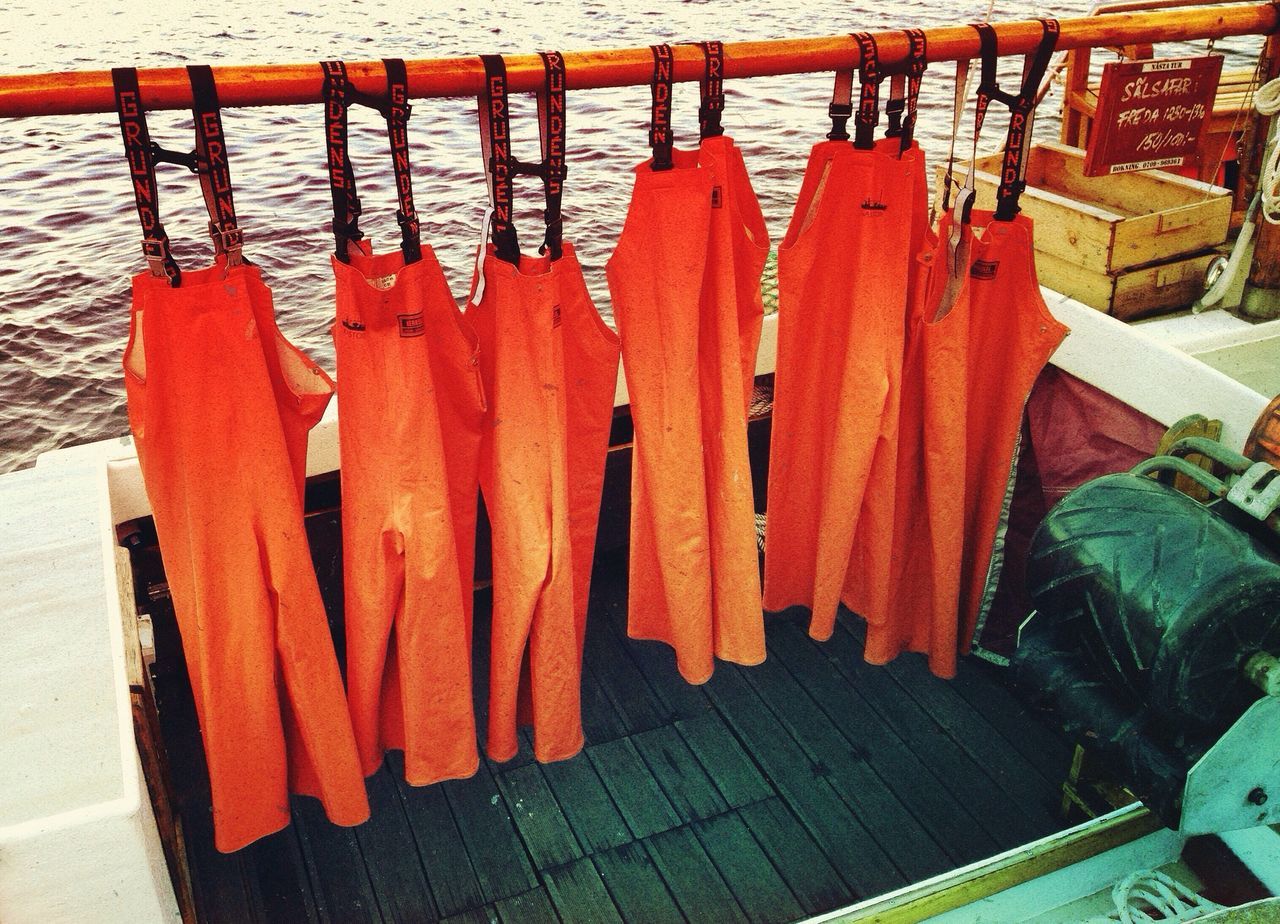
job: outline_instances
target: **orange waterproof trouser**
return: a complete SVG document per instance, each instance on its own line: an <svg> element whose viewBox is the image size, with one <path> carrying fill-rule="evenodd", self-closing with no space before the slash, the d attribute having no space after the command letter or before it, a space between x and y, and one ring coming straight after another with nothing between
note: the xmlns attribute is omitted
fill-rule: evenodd
<svg viewBox="0 0 1280 924"><path fill-rule="evenodd" d="M974 210L972 220L980 235L967 226L961 232L969 241L968 278L962 282L954 306L939 320L929 322L946 279L947 239L951 232L951 216L942 218L927 299L913 330L906 375L911 385L904 389L903 443L900 461L895 625L868 634L867 658L884 662L904 648L927 653L931 670L940 677L954 676L958 653L967 652L988 581L1017 446L1022 410L1037 375L1067 331L1046 309L1034 273L1031 221L1021 216L1010 222L993 221L989 213Z"/></svg>
<svg viewBox="0 0 1280 924"><path fill-rule="evenodd" d="M275 327L270 293L253 266L184 272L180 289L146 273L134 277L131 337L124 359L130 417L177 616L208 763L217 849L231 852L289 823L289 791L319 796L331 821L349 826L366 820L369 811L343 688L303 526L302 495L307 433L323 412L333 389L330 379L282 337Z"/></svg>
<svg viewBox="0 0 1280 924"><path fill-rule="evenodd" d="M704 139L698 151L673 151L673 170L653 171L649 160L637 167L634 191L622 234L607 268L635 429L632 471L628 624L631 637L661 640L674 647L679 670L689 682L704 683L712 674L715 656L744 664L758 664L765 654L751 476L747 444L747 417L763 315L759 282L768 250L767 231L739 150L727 136Z"/></svg>
<svg viewBox="0 0 1280 924"><path fill-rule="evenodd" d="M1023 410L1036 379L1069 330L1050 313L1041 295L1035 268L1033 223L1022 214L1007 222L993 220L988 213L974 213L974 222L986 225L974 244L971 279L972 316L969 342L972 357L968 382L965 497L964 518L965 541L961 572L961 649L967 653L979 619L984 616L999 578L1007 502L1011 492Z"/></svg>
<svg viewBox="0 0 1280 924"><path fill-rule="evenodd" d="M873 150L859 150L844 141L821 142L813 148L793 216L779 253L779 319L766 532L764 604L769 611L802 604L812 610L810 634L819 639L829 638L849 574L868 480L878 447L890 442L896 425L896 392L901 369L913 235L918 234L918 148L898 159L896 139ZM881 514L876 523L882 534L864 537L860 549L886 549L891 541L891 514Z"/></svg>
<svg viewBox="0 0 1280 924"><path fill-rule="evenodd" d="M959 581L959 551L963 542L965 412L970 302L967 248L961 254L953 304L938 318L951 264L948 241L952 228L950 213L942 215L938 238L918 256L904 361L895 476L874 481L869 490L893 492L896 497L891 592L892 606L885 622L868 624L865 658L874 663L886 663L906 649L930 654L931 669L943 676L953 675L957 636L957 608ZM962 232L970 242L972 237L966 225Z"/></svg>
<svg viewBox="0 0 1280 924"><path fill-rule="evenodd" d="M898 462L900 407L903 385L900 365L889 367L889 385L877 441L859 515L852 553L841 599L849 609L863 617L870 626L888 621L894 604L892 596L893 542L896 501L894 487ZM876 142L877 149L894 157L901 155L905 179L911 190L910 219L911 223L907 270L907 294L904 309L904 334L910 327L913 307L919 300L918 289L926 280L918 273L916 257L931 246L933 238L929 222L929 194L923 150L913 142L904 153L897 137L888 137ZM905 349L905 345L894 344L894 350Z"/></svg>
<svg viewBox="0 0 1280 924"><path fill-rule="evenodd" d="M619 356L618 338L603 322L589 297L572 245L565 243L561 259L522 257L518 268L496 257L490 244L483 262L483 295L467 312L481 343L480 363L488 401L488 416L481 447L481 486L492 527L493 597L487 751L496 760L510 759L517 751L516 729L521 667L527 652L535 756L542 761L565 759L580 751L583 743L580 707L581 663L591 571Z"/></svg>
<svg viewBox="0 0 1280 924"><path fill-rule="evenodd" d="M406 267L400 250L371 258L351 247L350 264L333 259L338 314L333 329L338 369L348 699L364 774L375 772L387 747L405 750L405 778L415 786L472 774L478 765L471 678L470 639L480 436L484 411L476 335L458 311L433 251L423 246L421 259Z"/></svg>

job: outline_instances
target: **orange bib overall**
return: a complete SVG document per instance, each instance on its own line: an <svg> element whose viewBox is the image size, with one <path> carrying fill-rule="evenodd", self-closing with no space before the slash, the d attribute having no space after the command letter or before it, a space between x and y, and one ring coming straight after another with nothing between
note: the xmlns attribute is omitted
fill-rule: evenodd
<svg viewBox="0 0 1280 924"><path fill-rule="evenodd" d="M909 138L924 55L922 33L912 36L911 110L900 136L874 143L880 78L874 40L864 33L857 36L862 51L861 94L852 146L844 127L851 111L852 74L838 75L831 139L814 146L788 232L779 250L779 322L766 534L764 604L769 611L800 604L812 609L811 636L825 640L832 632L838 604L844 596L874 623L886 619L894 501L892 490L866 489L874 473L895 469L897 409L913 248L925 238L923 154Z"/></svg>
<svg viewBox="0 0 1280 924"><path fill-rule="evenodd" d="M400 200L401 250L373 257L357 226L354 177L346 151L348 87L342 62L325 62L330 174L334 196L336 319L332 329L337 360L342 492L343 549L348 699L364 773L375 772L387 747L405 751L405 778L415 786L472 774L478 765L470 661L471 617L480 438L484 407L476 336L459 312L432 249L421 245L409 174L406 92L403 61L388 60L388 127Z"/></svg>
<svg viewBox="0 0 1280 924"><path fill-rule="evenodd" d="M906 369L897 491L899 508L895 538L895 610L892 624L868 630L866 658L883 663L904 649L927 653L932 672L945 678L955 675L957 655L968 651L978 617L999 572L998 546L1016 451L1022 411L1034 381L1067 330L1046 309L1036 280L1030 220L1016 213L1034 96L1056 41L1057 23L1045 20L1042 46L1028 61L1020 94L1012 98L995 88L995 39L990 27L978 27L984 56L974 143L991 99L1006 101L1013 112L995 213L971 211L972 178L952 214L944 214L935 250L921 264L929 283L921 288L923 301L913 309Z"/></svg>
<svg viewBox="0 0 1280 924"><path fill-rule="evenodd" d="M636 168L634 189L624 228L606 270L619 330L635 435L632 465L628 622L630 637L662 640L674 648L679 670L689 682L704 683L712 674L715 656L743 664L759 664L765 655L751 476L747 445L747 417L763 315L760 280L768 250L767 230L739 150L720 130L722 57L719 43L704 43L709 78L703 81L703 135L698 151L672 150L670 122L671 48L655 45L654 109L651 129L654 157Z"/></svg>
<svg viewBox="0 0 1280 924"><path fill-rule="evenodd" d="M477 330L488 409L481 450L481 486L492 527L493 595L487 750L495 760L508 760L517 752L517 719L522 663L526 664L536 757L544 762L572 757L583 745L580 705L581 663L592 562L619 357L618 338L603 322L589 296L572 246L561 241L560 205L564 175L564 68L560 54L543 54L548 83L538 99L544 158L540 171L547 195L545 257L522 257L512 222L513 172L528 168L511 158L505 70L501 57L485 55L486 89L481 98L480 122L493 204L493 244L484 244L466 317Z"/></svg>
<svg viewBox="0 0 1280 924"><path fill-rule="evenodd" d="M197 159L212 221L217 258L211 269L181 273L156 212L156 188L153 156L132 68L113 71L117 103L151 270L134 278L130 341L124 359L129 415L172 593L208 765L217 849L233 851L288 824L290 791L318 796L333 822L351 826L367 819L369 812L343 689L302 521L307 433L322 415L333 389L327 376L282 337L275 325L271 297L256 268L242 262L216 94L209 68L189 68L196 105Z"/></svg>

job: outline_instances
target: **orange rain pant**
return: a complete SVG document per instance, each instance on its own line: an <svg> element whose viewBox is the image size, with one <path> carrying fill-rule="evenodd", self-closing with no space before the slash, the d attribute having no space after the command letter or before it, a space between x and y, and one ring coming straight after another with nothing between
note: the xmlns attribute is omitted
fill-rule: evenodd
<svg viewBox="0 0 1280 924"><path fill-rule="evenodd" d="M830 636L842 597L872 623L887 619L894 496L865 487L873 474L896 469L897 408L913 250L927 235L923 155L914 143L900 159L898 139L885 139L873 150L858 150L846 141L824 141L814 146L790 225L779 251L779 320L766 533L764 606L774 612L797 604L811 608L810 635L821 640Z"/></svg>
<svg viewBox="0 0 1280 924"><path fill-rule="evenodd" d="M180 289L146 273L134 277L131 338L124 357L129 413L174 603L205 748L211 786L216 847L229 853L289 823L289 791L319 796L331 821L350 826L368 819L369 810L342 684L304 530L302 500L307 434L323 413L333 389L328 377L281 336L274 323L271 296L254 266L184 272Z"/></svg>
<svg viewBox="0 0 1280 924"><path fill-rule="evenodd" d="M765 651L751 475L747 444L747 418L763 315L759 282L768 250L767 231L740 152L729 137L704 139L698 151L673 151L674 169L654 172L647 161L636 168L635 188L622 234L607 268L635 429L631 498L628 635L664 641L675 649L679 671L689 682L703 683L713 674L714 656L747 665L763 662Z"/></svg>
<svg viewBox="0 0 1280 924"><path fill-rule="evenodd" d="M483 296L467 312L481 344L480 365L488 398L488 417L481 448L481 486L492 527L493 599L487 751L496 760L509 760L517 751L516 726L522 662L526 656L535 754L540 761L562 760L579 752L583 743L580 706L581 662L592 564L619 357L618 337L604 324L590 298L571 244L565 243L560 260L522 256L519 268L496 257L490 244L483 262Z"/></svg>
<svg viewBox="0 0 1280 924"><path fill-rule="evenodd" d="M947 279L947 239L951 231L951 216L942 218L937 248L921 267L928 280L922 303L915 312L905 375L902 439L897 490L899 501L896 535L895 616L892 624L868 631L867 658L883 663L904 649L927 653L932 672L943 677L955 676L957 654L967 652L986 593L1000 569L993 566L1016 452L1023 407L1034 381L1067 331L1046 309L1035 277L1031 220L1020 215L1010 222L993 221L989 212L973 211L972 221L981 234L963 228L971 252L954 306L940 319L932 320Z"/></svg>
<svg viewBox="0 0 1280 924"><path fill-rule="evenodd" d="M405 778L415 786L473 774L478 764L471 677L470 644L479 454L484 405L476 336L458 311L433 251L424 245L421 259L406 267L400 250L372 257L352 249L349 265L334 258L338 313L333 329L338 369L348 699L364 774L375 772L387 747L405 750Z"/></svg>

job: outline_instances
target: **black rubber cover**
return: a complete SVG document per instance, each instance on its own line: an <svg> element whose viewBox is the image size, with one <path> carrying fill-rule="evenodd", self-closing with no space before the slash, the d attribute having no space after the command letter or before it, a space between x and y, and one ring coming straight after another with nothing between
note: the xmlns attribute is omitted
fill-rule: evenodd
<svg viewBox="0 0 1280 924"><path fill-rule="evenodd" d="M1150 478L1117 473L1096 479L1072 492L1049 512L1033 539L1027 567L1027 585L1040 619L1066 632L1092 677L1103 681L1135 709L1146 705L1155 721L1163 722L1170 743L1221 734L1261 693L1241 676L1243 663L1257 650L1280 651L1280 559L1261 537L1231 524L1223 515Z"/></svg>

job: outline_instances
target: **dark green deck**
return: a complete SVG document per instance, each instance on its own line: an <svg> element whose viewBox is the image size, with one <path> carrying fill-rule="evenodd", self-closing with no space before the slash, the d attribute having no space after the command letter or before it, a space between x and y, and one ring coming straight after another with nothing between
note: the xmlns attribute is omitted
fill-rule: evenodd
<svg viewBox="0 0 1280 924"><path fill-rule="evenodd" d="M1068 745L1014 702L990 667L967 659L954 682L936 681L913 656L881 669L862 663L859 622L844 617L832 641L810 641L799 612L770 620L767 663L751 669L721 663L709 684L694 688L679 678L666 647L625 638L625 562L617 552L604 555L597 568L585 663L583 707L588 747L573 760L549 766L533 763L526 740L518 758L501 766L486 760L475 778L417 789L403 783L398 753L370 781L373 820L353 830L331 826L313 799L295 799L293 826L232 856L214 852L200 742L171 614L162 593L150 595L158 642L155 688L201 919L209 922L516 921L787 921L822 912L994 854L1062 827L1054 811L1069 756ZM321 580L339 638L341 589L338 514L331 509L308 519ZM142 593L162 579L153 549L136 554ZM476 652L487 651L488 592L478 594ZM477 657L477 690L485 690L486 665Z"/></svg>

